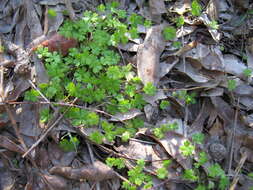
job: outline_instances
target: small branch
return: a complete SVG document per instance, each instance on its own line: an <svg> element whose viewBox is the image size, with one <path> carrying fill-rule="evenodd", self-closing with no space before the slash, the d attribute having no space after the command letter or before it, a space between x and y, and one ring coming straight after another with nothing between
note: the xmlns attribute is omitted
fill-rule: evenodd
<svg viewBox="0 0 253 190"><path fill-rule="evenodd" d="M236 110L234 120L233 127L232 136L230 150L229 160L228 167L228 174L231 174L231 169L232 165L234 145L235 137L236 127L237 123L238 115L239 110L238 110L240 99L239 97L238 97Z"/></svg>
<svg viewBox="0 0 253 190"><path fill-rule="evenodd" d="M26 151L26 153L22 155L23 158L27 156L27 154L29 154L34 148L38 146L41 141L45 138L46 138L50 131L59 123L66 113L68 110L69 112L70 107L69 109L66 109L63 114L61 114L57 120L53 123L41 137L30 147L28 151ZM76 99L72 102L74 102L78 99Z"/></svg>

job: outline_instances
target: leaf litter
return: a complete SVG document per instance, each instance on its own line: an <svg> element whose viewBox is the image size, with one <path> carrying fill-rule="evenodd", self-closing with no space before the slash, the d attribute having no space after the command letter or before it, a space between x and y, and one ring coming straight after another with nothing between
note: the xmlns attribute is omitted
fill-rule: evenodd
<svg viewBox="0 0 253 190"><path fill-rule="evenodd" d="M209 183L211 189L217 189L210 176L210 169L218 164L224 171L230 183L225 186L230 189L249 189L253 187L252 177L253 135L252 59L253 54L252 31L252 1L220 1L212 0L200 2L200 13L193 5L196 0L164 1L120 1L120 7L128 11L128 14L136 13L153 22L152 26L146 29L140 22L136 30L142 35L124 44L119 44L118 49L122 60L120 64L131 63L136 72L129 74L129 80L137 75L144 86L150 83L155 87L155 93L142 95L146 105L137 109L130 109L126 112L107 113L103 102L100 106L78 100L74 103L68 102L52 102L43 96L36 102L28 102L24 100L25 93L34 86L39 86L50 82L43 59L39 59L34 52L40 47L48 47L50 52L56 51L64 56L68 55L72 48L80 47L76 39L65 37L57 32L66 19L79 20L85 10L92 10L99 5L100 1L34 1L30 2L3 0L0 4L0 72L1 98L0 121L1 130L0 141L0 150L1 189L120 189L119 180L129 183L127 173L137 166L138 160L145 160L144 172L152 177L153 188L170 189L196 189ZM82 125L74 127L73 122L65 117L65 113L57 114L57 105L75 107L94 111L104 118L93 128L78 130ZM200 166L210 178L193 181L186 175L197 170L196 164L200 163L203 158L202 152L206 152L208 160ZM106 165L106 157L116 157L125 159L126 168L122 169L111 168ZM102 136L113 140L104 140L98 145L87 136L98 130ZM164 179L158 178L159 169L163 168L163 160L171 160L171 164L165 169L168 173ZM165 28L172 26L176 28L175 36L168 40L164 34ZM73 151L64 151L60 145L63 139L67 142L72 142ZM44 109L44 118L50 117L48 113L55 113L50 123L41 123L40 116ZM133 130L118 135L109 132L123 129L124 124ZM195 148L190 157L185 156L190 149L192 144ZM170 122L176 122L179 128L171 130ZM175 18L184 18L184 24L180 26ZM197 143L201 136L195 134L202 134L206 137L202 143ZM141 87L137 85L136 90L141 94ZM41 93L37 87L33 93ZM221 172L217 177L223 178ZM191 9L196 11L193 16ZM27 157L21 156L27 153ZM144 121L138 123L139 119Z"/></svg>

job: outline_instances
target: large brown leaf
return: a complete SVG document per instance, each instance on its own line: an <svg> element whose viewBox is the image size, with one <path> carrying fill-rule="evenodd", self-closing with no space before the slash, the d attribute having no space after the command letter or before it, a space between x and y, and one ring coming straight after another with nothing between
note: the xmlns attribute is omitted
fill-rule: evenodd
<svg viewBox="0 0 253 190"><path fill-rule="evenodd" d="M162 31L164 27L164 25L157 25L152 27L147 31L147 34L143 44L140 45L137 52L137 63L138 75L141 79L144 84L146 84L149 82L153 83L156 86L160 79L159 76L160 61L159 61L161 53L162 53L165 47L165 43L164 39L162 35Z"/></svg>

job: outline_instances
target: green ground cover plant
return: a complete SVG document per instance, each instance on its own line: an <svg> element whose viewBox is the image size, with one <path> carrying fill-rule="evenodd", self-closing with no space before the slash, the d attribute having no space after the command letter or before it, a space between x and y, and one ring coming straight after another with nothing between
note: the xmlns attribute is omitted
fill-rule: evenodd
<svg viewBox="0 0 253 190"><path fill-rule="evenodd" d="M146 26L150 26L151 22L143 19L142 17L134 13L128 16L125 10L117 9L118 3L111 3L106 6L100 5L97 13L89 11L84 12L82 19L77 21L66 21L59 31L64 37L76 39L80 43L78 47L70 49L68 55L64 57L58 52L49 52L47 48L38 48L37 53L39 57L44 60L47 73L50 78L49 84L43 83L38 86L40 90L50 101L61 102L59 101L70 102L76 98L83 103L91 107L96 107L103 103L102 109L112 115L118 112L126 112L133 108L143 109L146 103L143 98L143 94L154 95L156 90L153 84L149 83L143 86L140 79L136 76L132 76L133 70L131 65L125 65L120 62L121 58L116 46L120 43L126 44L131 39L137 38L139 35L137 28L138 23ZM116 126L103 121L101 125L104 132L96 131L90 135L90 139L99 144L105 139L112 142L117 135L122 135L123 140L126 141L135 134L136 130L141 123L136 120L132 120L125 125ZM74 126L97 127L100 122L99 115L95 112L83 109L71 107L65 115L71 121ZM32 89L25 94L25 99L31 101L37 101L39 96L38 91ZM51 112L49 109L41 110L41 122L47 122L51 117ZM66 108L61 108L62 114Z"/></svg>

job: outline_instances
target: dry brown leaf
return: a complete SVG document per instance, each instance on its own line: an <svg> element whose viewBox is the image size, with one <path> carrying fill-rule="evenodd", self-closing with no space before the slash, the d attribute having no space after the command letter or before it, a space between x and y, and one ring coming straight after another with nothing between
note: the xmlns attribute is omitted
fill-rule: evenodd
<svg viewBox="0 0 253 190"><path fill-rule="evenodd" d="M234 111L229 104L225 102L222 98L218 97L211 97L212 104L213 104L217 111L220 117L227 123L232 123L233 121L234 115L235 117Z"/></svg>
<svg viewBox="0 0 253 190"><path fill-rule="evenodd" d="M173 131L168 131L170 132L165 133L165 137L162 139L158 139L154 136L150 134L147 135L152 138L153 138L153 140L157 142L165 149L168 154L172 157L185 169L190 169L192 166L192 160L189 158L183 156L180 150L180 146L182 146L187 139L182 135Z"/></svg>
<svg viewBox="0 0 253 190"><path fill-rule="evenodd" d="M150 82L156 86L160 79L159 76L159 72L160 67L159 65L160 61L159 61L161 53L162 53L165 47L165 43L164 39L162 35L162 32L164 25L158 25L152 27L148 29L146 37L143 44L140 45L137 52L137 63L138 75L141 79L144 84L146 84Z"/></svg>
<svg viewBox="0 0 253 190"><path fill-rule="evenodd" d="M131 140L128 144L124 145L119 146L121 147L116 147L116 149L119 153L124 155L128 157L128 158L137 159L135 160L141 159L152 162L148 165L145 167L151 171L154 171L159 168L162 167L162 162L153 162L151 161L158 160L167 159L168 157L165 152L161 147L162 146L155 146L151 144L147 144L140 141L135 141ZM138 136L147 136L144 134L146 129L142 129L142 131L139 131L137 135Z"/></svg>
<svg viewBox="0 0 253 190"><path fill-rule="evenodd" d="M59 176L44 174L43 177L45 181L46 179L46 183L48 187L49 185L49 188L58 189L64 190L68 190L69 189L66 179L63 178Z"/></svg>
<svg viewBox="0 0 253 190"><path fill-rule="evenodd" d="M40 42L39 40L39 44L36 44L36 46L31 48L31 51L35 51L40 45L44 47L48 47L48 48L50 52L56 51L60 53L64 56L68 54L68 51L69 49L77 46L77 41L75 39L71 38L67 38L57 33L53 35L52 36L45 40L43 38L41 39L45 41Z"/></svg>
<svg viewBox="0 0 253 190"><path fill-rule="evenodd" d="M161 14L166 13L167 11L165 7L165 5L164 0L149 0L149 9L151 14L152 20L156 22L157 23L161 23Z"/></svg>
<svg viewBox="0 0 253 190"><path fill-rule="evenodd" d="M69 179L78 180L84 179L97 182L99 181L116 178L116 175L114 171L110 167L99 161L95 161L94 164L87 165L80 168L64 167L55 167L51 168L49 172L54 175L59 175Z"/></svg>
<svg viewBox="0 0 253 190"><path fill-rule="evenodd" d="M194 67L190 64L189 63L185 63L185 65L182 61L176 65L175 64L175 68L177 68L179 72L183 73L190 77L193 81L200 83L205 83L209 81L210 79L199 72L199 70Z"/></svg>
<svg viewBox="0 0 253 190"><path fill-rule="evenodd" d="M191 9L191 1L189 0L178 0L180 1L176 1L175 3L172 7L172 11L178 13L180 15L182 15Z"/></svg>
<svg viewBox="0 0 253 190"><path fill-rule="evenodd" d="M127 120L132 119L142 114L142 112L138 109L134 109L136 108L132 109L124 113L118 113L114 115L110 118L110 121L123 121Z"/></svg>

